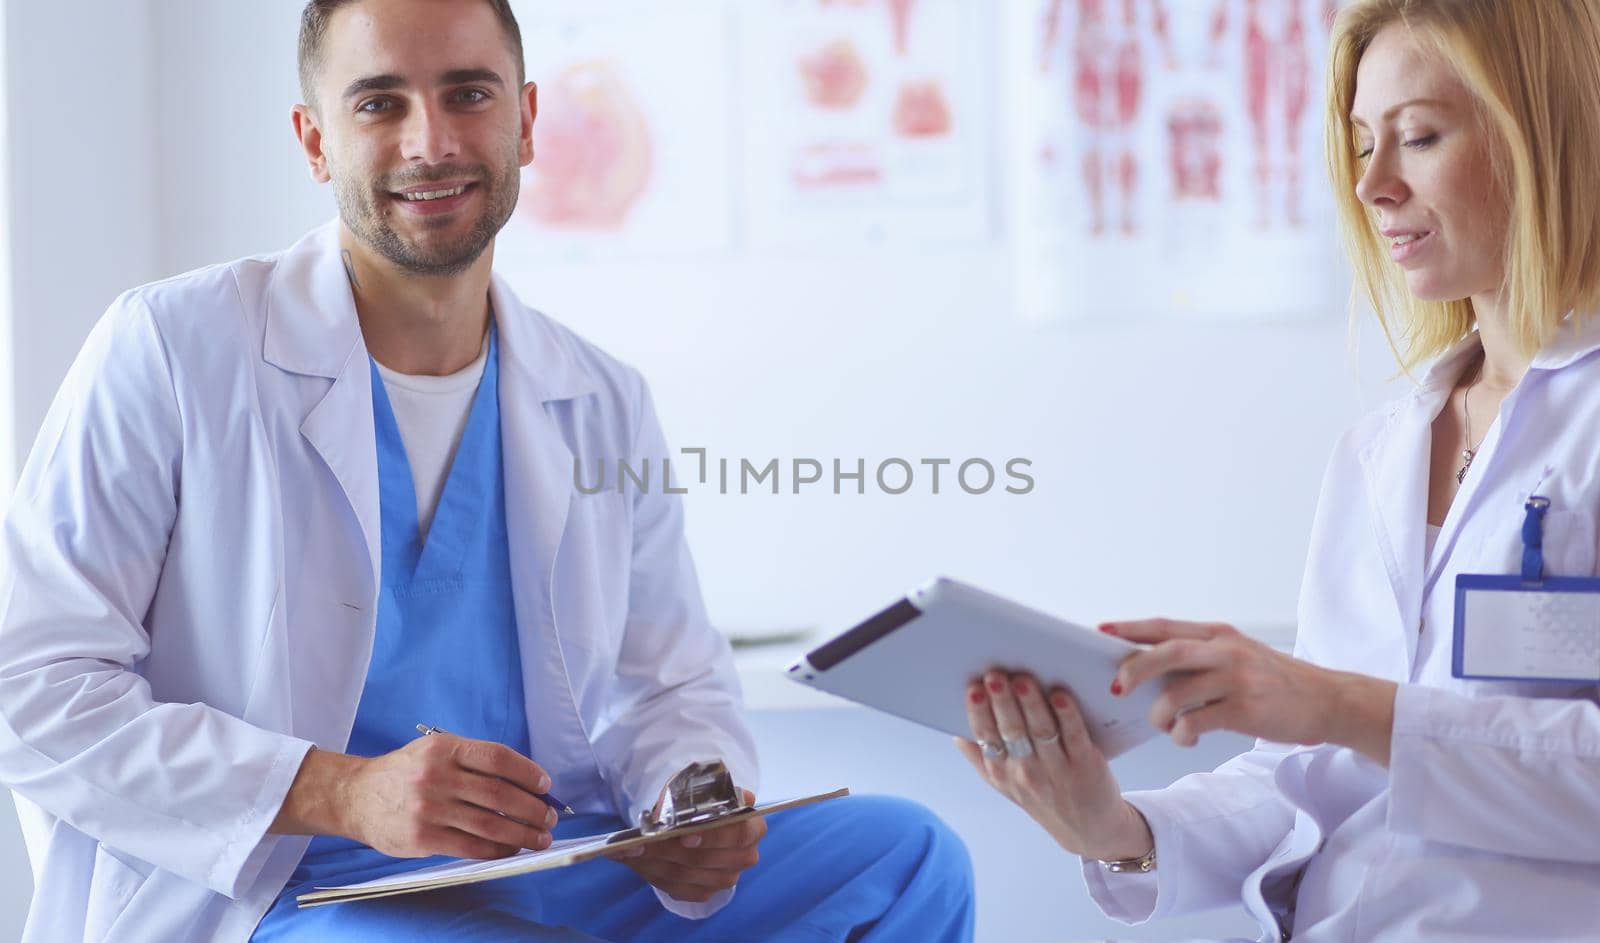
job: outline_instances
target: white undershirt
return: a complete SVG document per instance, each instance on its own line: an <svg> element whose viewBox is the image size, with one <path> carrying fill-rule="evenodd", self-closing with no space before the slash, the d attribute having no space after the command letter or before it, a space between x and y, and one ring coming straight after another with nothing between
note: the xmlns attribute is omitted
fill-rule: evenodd
<svg viewBox="0 0 1600 943"><path fill-rule="evenodd" d="M425 540L470 414L472 404L487 363L488 340L487 333L480 354L474 362L459 372L446 376L417 376L398 373L378 363L377 368L382 379L398 425L409 463L416 497L420 536Z"/></svg>

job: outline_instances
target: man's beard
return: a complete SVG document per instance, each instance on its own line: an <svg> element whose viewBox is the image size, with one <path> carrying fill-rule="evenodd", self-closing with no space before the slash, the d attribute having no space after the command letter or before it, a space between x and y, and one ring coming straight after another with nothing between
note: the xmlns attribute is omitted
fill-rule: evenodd
<svg viewBox="0 0 1600 943"><path fill-rule="evenodd" d="M426 173L397 175L371 190L349 177L335 176L335 197L344 223L360 241L408 274L431 277L454 276L469 269L489 246L514 212L520 189L520 173L514 150L500 174L493 174L488 166L451 164L432 167ZM403 211L393 205L392 193L401 189L449 179L471 179L483 198L483 209L468 231L460 237L419 244L402 237L392 226L393 215ZM423 216L418 222L425 230L431 225L458 225L453 215L437 223Z"/></svg>

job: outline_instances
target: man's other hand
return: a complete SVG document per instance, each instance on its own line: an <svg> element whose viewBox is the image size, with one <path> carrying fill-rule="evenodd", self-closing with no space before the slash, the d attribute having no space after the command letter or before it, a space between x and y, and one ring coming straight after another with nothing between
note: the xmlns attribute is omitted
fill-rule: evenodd
<svg viewBox="0 0 1600 943"><path fill-rule="evenodd" d="M668 839L614 853L611 857L635 871L645 881L676 900L696 903L705 902L717 893L734 887L742 873L759 861L758 845L768 830L764 817L751 816L728 825L686 836ZM740 790L747 804L754 804L754 794L747 790Z"/></svg>

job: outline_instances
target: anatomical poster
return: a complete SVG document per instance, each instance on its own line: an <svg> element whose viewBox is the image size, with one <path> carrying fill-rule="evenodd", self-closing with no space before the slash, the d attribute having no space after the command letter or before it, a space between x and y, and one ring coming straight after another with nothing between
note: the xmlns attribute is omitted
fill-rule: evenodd
<svg viewBox="0 0 1600 943"><path fill-rule="evenodd" d="M990 3L973 0L759 0L741 4L742 129L747 221L751 242L758 247L834 248L843 245L911 245L986 240L992 232L987 142L993 129L984 43L994 36Z"/></svg>
<svg viewBox="0 0 1600 943"><path fill-rule="evenodd" d="M1294 319L1343 308L1338 245L1322 147L1323 74L1328 33L1337 0L1021 0L1012 6L1010 67L1017 134L1010 170L1016 182L1010 217L1018 266L1018 304L1025 317L1048 320L1138 316L1183 319Z"/></svg>
<svg viewBox="0 0 1600 943"><path fill-rule="evenodd" d="M725 251L731 247L733 227L731 107L728 92L731 67L729 14L722 0L515 0L513 6L522 28L529 79L539 86L539 111L534 130L535 162L523 171L521 199L504 237L505 251L541 255L583 256L652 255Z"/></svg>

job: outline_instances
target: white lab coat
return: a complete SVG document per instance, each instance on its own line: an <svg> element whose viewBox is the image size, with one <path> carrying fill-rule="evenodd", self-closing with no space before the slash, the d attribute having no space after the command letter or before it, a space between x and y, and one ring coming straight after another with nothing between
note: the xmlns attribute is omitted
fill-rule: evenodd
<svg viewBox="0 0 1600 943"><path fill-rule="evenodd" d="M1109 915L1130 922L1175 917L1242 901L1272 941L1292 927L1296 940L1590 940L1600 924L1600 691L1592 684L1460 681L1449 676L1456 574L1520 572L1523 502L1534 492L1553 499L1544 530L1547 574L1594 576L1600 491L1600 319L1590 318L1580 330L1570 320L1505 400L1443 525L1430 563L1424 564L1431 427L1478 341L1470 337L1435 365L1414 392L1362 419L1337 445L1323 484L1300 602L1296 655L1318 664L1399 682L1388 771L1345 747L1289 747L1265 742L1213 772L1186 777L1165 790L1129 793L1155 833L1159 867L1149 876L1108 875L1096 862L1083 863L1091 894Z"/></svg>
<svg viewBox="0 0 1600 943"><path fill-rule="evenodd" d="M379 572L379 500L368 362L333 223L280 254L215 266L125 293L93 330L48 414L6 520L0 587L0 779L16 793L37 878L26 941L244 941L285 883L310 839L265 835L310 745L338 751L347 743L373 644ZM682 531L681 501L659 487L583 495L574 486L574 455L591 482L595 463L650 458L653 469L668 452L641 377L521 302L498 277L490 290L502 345L501 393L508 530L532 756L552 773L554 791L580 810L631 814L650 806L670 775L694 759L724 757L738 782L756 789L757 767L727 643L708 625Z"/></svg>

